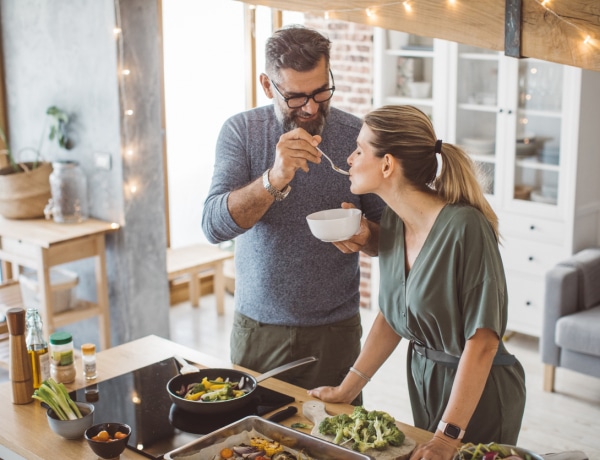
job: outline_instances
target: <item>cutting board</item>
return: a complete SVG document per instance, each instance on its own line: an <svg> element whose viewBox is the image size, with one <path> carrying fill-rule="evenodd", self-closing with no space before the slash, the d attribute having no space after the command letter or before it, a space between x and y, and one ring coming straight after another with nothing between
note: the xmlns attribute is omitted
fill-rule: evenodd
<svg viewBox="0 0 600 460"><path fill-rule="evenodd" d="M326 411L324 403L317 401L308 401L303 404L303 415L313 423L311 434L316 437L333 442L333 436L321 434L318 428L321 421L330 416ZM402 446L391 446L382 452L371 448L364 453L378 460L405 460L409 459L410 455L416 446L416 442L407 436Z"/></svg>

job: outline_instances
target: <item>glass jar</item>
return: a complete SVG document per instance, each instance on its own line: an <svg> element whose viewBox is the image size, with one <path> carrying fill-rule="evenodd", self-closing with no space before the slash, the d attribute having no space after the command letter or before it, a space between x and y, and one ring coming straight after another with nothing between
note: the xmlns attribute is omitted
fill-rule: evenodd
<svg viewBox="0 0 600 460"><path fill-rule="evenodd" d="M96 359L96 348L94 344L90 343L86 343L81 346L82 358L83 374L86 380L91 380L97 378Z"/></svg>
<svg viewBox="0 0 600 460"><path fill-rule="evenodd" d="M67 332L55 332L50 337L50 343L51 355L50 364L51 362L50 371L51 376L57 383L70 383L75 380L76 372L74 364L74 359L73 340L71 334Z"/></svg>
<svg viewBox="0 0 600 460"><path fill-rule="evenodd" d="M87 190L87 180L84 172L77 161L56 161L52 163L53 171L49 177L52 198L45 211L47 219L51 214L54 221L61 223L77 223L83 221L89 217Z"/></svg>

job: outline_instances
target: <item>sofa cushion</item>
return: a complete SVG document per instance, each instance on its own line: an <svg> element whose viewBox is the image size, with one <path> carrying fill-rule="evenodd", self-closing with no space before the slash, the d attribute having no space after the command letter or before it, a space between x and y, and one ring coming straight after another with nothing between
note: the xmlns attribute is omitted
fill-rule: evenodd
<svg viewBox="0 0 600 460"><path fill-rule="evenodd" d="M590 308L600 303L600 248L588 248L579 252L567 261L563 262L562 264L574 267L578 269L580 275L579 280L579 302L582 308Z"/></svg>
<svg viewBox="0 0 600 460"><path fill-rule="evenodd" d="M598 330L600 323L600 305L595 307L572 314L561 317L556 324L556 344L561 347L574 351L596 356L600 356L600 340L598 340Z"/></svg>

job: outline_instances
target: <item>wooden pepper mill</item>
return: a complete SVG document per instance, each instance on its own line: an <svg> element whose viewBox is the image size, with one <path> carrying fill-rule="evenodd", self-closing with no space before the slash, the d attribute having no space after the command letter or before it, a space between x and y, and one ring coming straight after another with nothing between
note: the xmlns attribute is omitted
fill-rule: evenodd
<svg viewBox="0 0 600 460"><path fill-rule="evenodd" d="M10 359L9 376L12 386L12 402L15 404L26 404L32 402L32 396L34 391L33 386L32 364L28 355L26 340L26 311L22 308L12 308L6 311L7 324L9 331L9 347Z"/></svg>

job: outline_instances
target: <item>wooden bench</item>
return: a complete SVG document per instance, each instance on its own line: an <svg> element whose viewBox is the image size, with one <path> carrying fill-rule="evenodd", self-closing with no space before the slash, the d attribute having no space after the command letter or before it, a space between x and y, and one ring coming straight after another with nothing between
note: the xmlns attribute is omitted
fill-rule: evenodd
<svg viewBox="0 0 600 460"><path fill-rule="evenodd" d="M197 244L195 245L167 249L167 266L168 280L172 281L177 278L184 276L188 278L189 284L189 295L191 304L195 307L199 306L200 292L200 276L212 273L214 290L218 315L224 315L225 279L223 271L223 265L225 261L234 257L232 252L221 249L216 246L208 244Z"/></svg>

